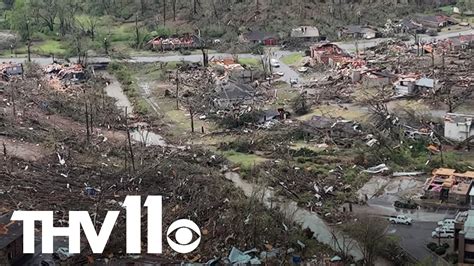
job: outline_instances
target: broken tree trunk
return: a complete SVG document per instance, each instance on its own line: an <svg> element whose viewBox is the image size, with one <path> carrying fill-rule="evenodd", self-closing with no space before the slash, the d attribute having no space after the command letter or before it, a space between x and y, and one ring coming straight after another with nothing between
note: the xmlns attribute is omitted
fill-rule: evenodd
<svg viewBox="0 0 474 266"><path fill-rule="evenodd" d="M125 118L125 122L127 130L128 145L129 147L130 157L132 165L132 169L135 173L136 168L135 170L134 154L132 145L131 141L131 137L130 130L128 125L127 108L126 106L125 110L125 114L126 114Z"/></svg>

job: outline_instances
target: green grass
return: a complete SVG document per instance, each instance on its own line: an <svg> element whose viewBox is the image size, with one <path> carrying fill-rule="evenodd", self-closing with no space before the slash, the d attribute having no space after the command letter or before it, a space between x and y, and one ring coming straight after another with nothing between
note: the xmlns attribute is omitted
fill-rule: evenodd
<svg viewBox="0 0 474 266"><path fill-rule="evenodd" d="M265 161L266 159L257 155L237 152L233 150L228 150L230 151L225 151L223 154L228 160L237 165L239 165L243 168L248 169L252 168L255 165Z"/></svg>
<svg viewBox="0 0 474 266"><path fill-rule="evenodd" d="M262 62L258 59L254 58L239 58L238 61L240 64L250 66L259 66L261 63Z"/></svg>
<svg viewBox="0 0 474 266"><path fill-rule="evenodd" d="M301 53L295 53L288 55L281 58L281 62L288 65L293 65L297 64L302 60L303 56Z"/></svg>
<svg viewBox="0 0 474 266"><path fill-rule="evenodd" d="M50 54L59 55L64 55L66 52L66 50L61 42L53 40L47 40L32 48L37 53L43 55L52 55Z"/></svg>

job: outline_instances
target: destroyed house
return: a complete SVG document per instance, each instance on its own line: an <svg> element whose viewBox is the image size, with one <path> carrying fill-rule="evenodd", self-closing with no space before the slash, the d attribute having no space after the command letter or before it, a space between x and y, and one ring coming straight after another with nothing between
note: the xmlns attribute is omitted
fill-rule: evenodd
<svg viewBox="0 0 474 266"><path fill-rule="evenodd" d="M5 64L0 64L0 72L2 76L3 79L7 81L11 79L10 78L15 76L19 76L23 75L23 65L21 64L16 64L9 63Z"/></svg>
<svg viewBox="0 0 474 266"><path fill-rule="evenodd" d="M452 169L440 168L433 170L432 177L427 179L423 188L425 197L429 199L443 200L449 203L453 203L463 205L469 202L469 192L472 186L472 181L474 178L474 172L470 171L463 173L456 173L456 170Z"/></svg>
<svg viewBox="0 0 474 266"><path fill-rule="evenodd" d="M198 48L201 46L201 39L197 36L193 34L184 34L186 35L176 36L178 35L167 37L163 36L159 36L152 39L147 43L153 50L163 50L189 49Z"/></svg>
<svg viewBox="0 0 474 266"><path fill-rule="evenodd" d="M11 265L13 264L23 257L23 230L22 226L20 222L10 220L12 213L11 213L0 216L0 265Z"/></svg>
<svg viewBox="0 0 474 266"><path fill-rule="evenodd" d="M453 113L449 113L445 115L444 124L444 136L448 139L455 141L464 141L474 136L474 129L473 125L474 115L469 115Z"/></svg>
<svg viewBox="0 0 474 266"><path fill-rule="evenodd" d="M425 33L426 31L423 26L422 24L418 23L412 19L408 18L406 18L402 20L400 24L401 30L403 32L408 32L413 33L411 32L421 33Z"/></svg>
<svg viewBox="0 0 474 266"><path fill-rule="evenodd" d="M464 35L452 37L447 40L451 48L456 50L461 49L463 49L474 48L474 34L467 34L469 35Z"/></svg>
<svg viewBox="0 0 474 266"><path fill-rule="evenodd" d="M267 45L268 46L273 45L277 45L279 39L277 34L268 32L260 31L252 31L247 33L246 33L241 36L243 40L243 41L252 43L257 44Z"/></svg>
<svg viewBox="0 0 474 266"><path fill-rule="evenodd" d="M225 84L221 84L217 86L214 101L214 105L219 108L229 108L233 107L237 105L248 105L253 103L255 95L255 89L249 85L230 81Z"/></svg>
<svg viewBox="0 0 474 266"><path fill-rule="evenodd" d="M322 42L324 43L319 43L314 45L310 47L311 53L311 57L319 63L324 64L334 65L338 63L345 63L351 59L350 55L336 44L327 42Z"/></svg>
<svg viewBox="0 0 474 266"><path fill-rule="evenodd" d="M290 34L290 37L295 39L307 41L317 41L320 39L320 35L319 30L317 27L309 26L302 26L292 29L292 30Z"/></svg>

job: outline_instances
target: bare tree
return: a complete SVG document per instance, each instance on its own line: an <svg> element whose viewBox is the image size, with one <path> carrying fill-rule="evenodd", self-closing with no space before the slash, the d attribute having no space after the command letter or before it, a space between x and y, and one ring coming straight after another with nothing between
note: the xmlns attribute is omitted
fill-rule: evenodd
<svg viewBox="0 0 474 266"><path fill-rule="evenodd" d="M386 242L387 232L388 226L388 222L382 218L366 216L359 216L355 221L351 223L346 226L346 230L351 237L356 241L356 245L361 251L364 258L364 265L374 265L376 259L380 254L383 250L384 245Z"/></svg>

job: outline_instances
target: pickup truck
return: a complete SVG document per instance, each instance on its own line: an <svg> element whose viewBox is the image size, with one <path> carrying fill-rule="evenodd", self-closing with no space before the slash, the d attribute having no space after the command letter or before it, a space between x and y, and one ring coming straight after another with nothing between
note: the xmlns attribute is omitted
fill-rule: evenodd
<svg viewBox="0 0 474 266"><path fill-rule="evenodd" d="M397 216L392 216L388 218L389 222L395 224L402 224L411 225L413 220L412 218L407 217L404 215L399 215Z"/></svg>

